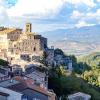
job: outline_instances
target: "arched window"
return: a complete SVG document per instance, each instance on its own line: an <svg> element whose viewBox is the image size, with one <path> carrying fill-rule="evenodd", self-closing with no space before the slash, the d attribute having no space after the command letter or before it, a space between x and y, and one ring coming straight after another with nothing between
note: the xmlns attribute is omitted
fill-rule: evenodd
<svg viewBox="0 0 100 100"><path fill-rule="evenodd" d="M34 47L34 51L36 51L36 47Z"/></svg>

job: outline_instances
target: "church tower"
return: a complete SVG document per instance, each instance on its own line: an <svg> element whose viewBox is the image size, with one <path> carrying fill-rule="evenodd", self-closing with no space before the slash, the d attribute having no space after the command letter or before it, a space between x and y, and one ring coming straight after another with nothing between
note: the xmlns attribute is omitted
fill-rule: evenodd
<svg viewBox="0 0 100 100"><path fill-rule="evenodd" d="M32 24L30 23L26 23L25 33L26 32L31 32L32 30Z"/></svg>

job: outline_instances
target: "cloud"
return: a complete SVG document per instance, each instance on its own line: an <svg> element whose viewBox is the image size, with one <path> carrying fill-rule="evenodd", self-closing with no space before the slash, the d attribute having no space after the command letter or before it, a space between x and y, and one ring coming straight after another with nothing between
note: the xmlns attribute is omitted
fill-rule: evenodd
<svg viewBox="0 0 100 100"><path fill-rule="evenodd" d="M1 24L5 23L8 19L7 11L6 10L6 6L4 0L0 0L0 22Z"/></svg>
<svg viewBox="0 0 100 100"><path fill-rule="evenodd" d="M78 10L74 10L71 15L71 19L77 19L85 15L84 14L84 13L79 12Z"/></svg>
<svg viewBox="0 0 100 100"><path fill-rule="evenodd" d="M94 18L99 17L100 17L100 9L97 9L97 11L93 13L94 12L91 12L87 13L87 16L92 17L96 17Z"/></svg>
<svg viewBox="0 0 100 100"><path fill-rule="evenodd" d="M100 0L97 0L97 2L100 2Z"/></svg>
<svg viewBox="0 0 100 100"><path fill-rule="evenodd" d="M83 20L79 20L77 24L75 26L79 28L81 27L94 25L95 24L90 24L86 22Z"/></svg>
<svg viewBox="0 0 100 100"><path fill-rule="evenodd" d="M98 10L95 12L90 12L86 14L86 17L89 18L95 19L100 22L100 9L96 9Z"/></svg>
<svg viewBox="0 0 100 100"><path fill-rule="evenodd" d="M2 23L6 22L7 24L5 25L11 25L15 27L20 27L22 28L26 22L30 22L37 26L36 28L38 28L35 30L39 30L38 25L41 26L42 26L45 28L41 28L41 31L46 29L44 26L48 25L49 28L46 28L49 29L54 29L55 24L59 24L59 26L64 25L66 24L68 29L68 26L78 26L76 27L86 26L91 24L96 23L98 24L100 21L100 14L99 5L94 2L94 0L15 0L0 0L0 22ZM56 28L60 28L56 25ZM100 0L98 0L99 3ZM92 9L96 8L95 9L95 10Z"/></svg>
<svg viewBox="0 0 100 100"><path fill-rule="evenodd" d="M88 26L96 24L100 24L100 9L98 9L94 12L91 11L87 12L81 12L77 10L74 10L71 15L70 18L70 20L74 21L75 23L74 22L75 26L80 27L84 26Z"/></svg>
<svg viewBox="0 0 100 100"><path fill-rule="evenodd" d="M75 5L82 4L84 4L89 7L93 7L97 4L94 3L94 0L65 0L65 1Z"/></svg>
<svg viewBox="0 0 100 100"><path fill-rule="evenodd" d="M8 15L11 16L33 16L31 17L37 16L35 17L50 15L51 14L52 16L53 13L57 13L64 3L64 1L62 0L18 0L15 6L12 7L8 9Z"/></svg>
<svg viewBox="0 0 100 100"><path fill-rule="evenodd" d="M49 15L53 16L51 15L58 13L65 3L69 3L75 5L84 4L89 7L93 7L95 6L95 2L94 4L93 0L18 0L15 5L8 9L8 15L11 16L21 16L19 17L23 16L26 17L24 16L30 17L30 16L34 17L38 17L43 16L43 17Z"/></svg>

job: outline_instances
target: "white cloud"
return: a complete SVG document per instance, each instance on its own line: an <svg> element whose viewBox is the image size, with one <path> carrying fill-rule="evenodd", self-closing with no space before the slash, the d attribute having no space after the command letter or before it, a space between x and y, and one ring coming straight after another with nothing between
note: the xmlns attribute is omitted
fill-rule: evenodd
<svg viewBox="0 0 100 100"><path fill-rule="evenodd" d="M6 22L8 20L8 16L6 10L5 4L4 0L0 0L0 23L2 24Z"/></svg>
<svg viewBox="0 0 100 100"><path fill-rule="evenodd" d="M90 7L94 7L96 4L95 5L94 0L65 0L65 1L75 5L80 4L84 4Z"/></svg>
<svg viewBox="0 0 100 100"><path fill-rule="evenodd" d="M97 2L100 2L100 0L97 0Z"/></svg>
<svg viewBox="0 0 100 100"><path fill-rule="evenodd" d="M28 17L32 16L33 17L37 17L49 15L56 14L63 5L66 1L67 2L75 5L82 4L84 4L89 7L93 7L95 6L95 2L94 4L93 0L18 0L15 6L13 6L9 9L8 10L8 15L11 16L24 16L26 15Z"/></svg>
<svg viewBox="0 0 100 100"><path fill-rule="evenodd" d="M0 0L0 22L2 23L6 22L7 24L5 25L7 25L11 24L9 25L15 26L15 25L17 26L26 22L30 22L37 24L35 19L35 22L34 21L35 18L40 18L40 20L47 18L47 19L51 17L55 17L55 16L60 10L63 6L63 5L66 6L66 3L70 3L74 5L68 5L71 6L73 8L72 6L77 7L77 11L76 9L72 12L71 19L68 20L70 20L74 19L73 24L75 20L75 24L77 20L81 20L75 25L78 27L79 27L83 26L88 25L86 19L89 18L87 19L93 18L98 20L99 23L100 19L100 11L98 8L97 12L93 13L91 12L87 13L83 12L79 12L78 9L79 9L77 5L84 4L83 7L85 4L88 8L92 9L89 7L94 7L95 5L97 6L94 2L94 0L17 0L17 3L11 7L9 8L7 8L6 2L3 2L6 0ZM43 24L44 25L41 21L40 23L37 23L39 24ZM66 14L67 13L67 9L63 9L66 10ZM68 23L66 24L70 24L72 23ZM58 22L59 24L59 19ZM54 27L53 24L52 26ZM99 1L100 1L100 0L97 0ZM52 23L54 23L53 21Z"/></svg>
<svg viewBox="0 0 100 100"><path fill-rule="evenodd" d="M96 18L96 20L99 16L100 18L100 9L97 10L97 11L93 13L91 12L87 13L86 16L92 18Z"/></svg>
<svg viewBox="0 0 100 100"><path fill-rule="evenodd" d="M93 25L97 23L97 24L100 24L100 9L97 9L97 11L96 12L88 12L88 13L83 13L76 10L74 10L72 14L71 17L70 17L72 20L78 20L78 23L75 26L77 27L82 27L82 26L90 26L90 25ZM88 23L87 22L90 22L91 24ZM94 21L92 22L92 21ZM90 21L91 21L91 22Z"/></svg>
<svg viewBox="0 0 100 100"><path fill-rule="evenodd" d="M86 17L87 16L89 18L95 19L99 25L100 23L100 9L99 9L94 13L89 12L91 13L87 13Z"/></svg>
<svg viewBox="0 0 100 100"><path fill-rule="evenodd" d="M79 28L85 26L89 26L94 24L89 24L86 22L82 20L79 20L77 24L75 26Z"/></svg>
<svg viewBox="0 0 100 100"><path fill-rule="evenodd" d="M83 14L85 13L82 13L76 10L74 10L71 16L72 19L77 19L85 15Z"/></svg>
<svg viewBox="0 0 100 100"><path fill-rule="evenodd" d="M0 0L0 6L5 6L5 4L4 0Z"/></svg>
<svg viewBox="0 0 100 100"><path fill-rule="evenodd" d="M42 15L43 16L50 14L56 13L60 8L60 6L61 8L64 2L63 0L18 0L18 1L15 6L14 6L9 9L8 8L8 12L9 16L23 16L27 15L31 16L29 15L33 16L37 16L37 17Z"/></svg>

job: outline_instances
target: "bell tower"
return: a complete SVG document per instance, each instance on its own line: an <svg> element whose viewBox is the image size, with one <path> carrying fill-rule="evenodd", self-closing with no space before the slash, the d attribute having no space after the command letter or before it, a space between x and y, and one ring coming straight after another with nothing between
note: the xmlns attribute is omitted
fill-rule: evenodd
<svg viewBox="0 0 100 100"><path fill-rule="evenodd" d="M25 32L31 32L32 30L32 24L30 23L26 23Z"/></svg>

